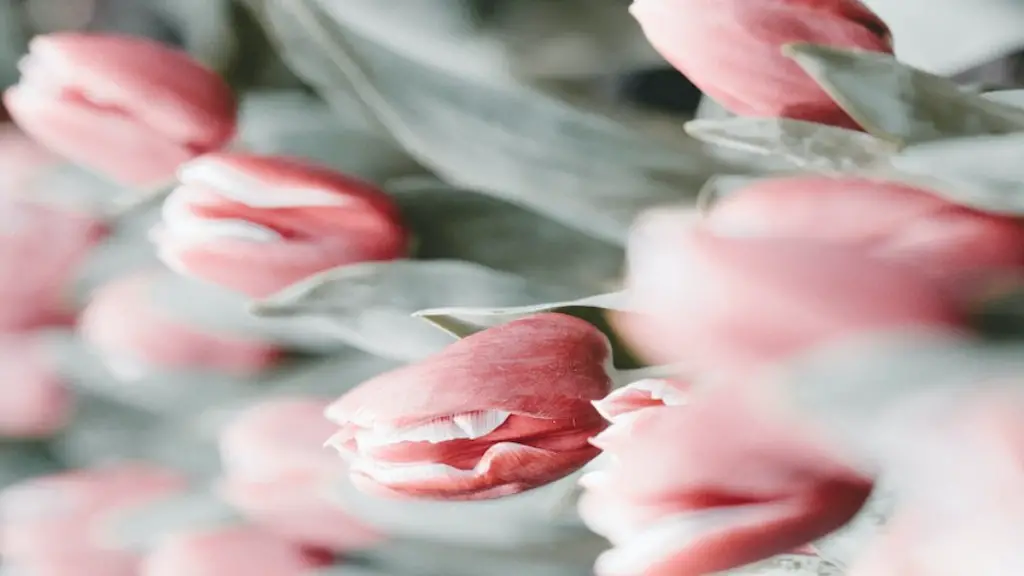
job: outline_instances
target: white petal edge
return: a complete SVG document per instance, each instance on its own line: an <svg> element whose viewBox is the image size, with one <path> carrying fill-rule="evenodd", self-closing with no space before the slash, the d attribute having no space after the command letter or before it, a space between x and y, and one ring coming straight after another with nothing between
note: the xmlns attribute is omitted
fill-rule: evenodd
<svg viewBox="0 0 1024 576"><path fill-rule="evenodd" d="M201 158L187 163L180 168L177 178L184 184L196 183L212 187L221 195L254 208L337 207L352 205L352 200L343 194L336 191L313 187L295 187L271 188L261 181L215 160Z"/></svg>

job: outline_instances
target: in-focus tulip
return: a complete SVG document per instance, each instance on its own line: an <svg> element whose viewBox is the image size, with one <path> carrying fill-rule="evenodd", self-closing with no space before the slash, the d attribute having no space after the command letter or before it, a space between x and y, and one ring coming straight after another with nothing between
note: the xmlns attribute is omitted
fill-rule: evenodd
<svg viewBox="0 0 1024 576"><path fill-rule="evenodd" d="M289 158L220 153L206 156L184 166L179 175L182 184L165 200L162 225L153 232L161 260L177 272L256 297L264 297L317 272L346 264L405 257L409 243L396 206L383 192L369 184L334 171Z"/></svg>
<svg viewBox="0 0 1024 576"><path fill-rule="evenodd" d="M242 376L256 373L271 366L279 359L281 352L274 344L237 336L220 335L189 326L164 314L150 297L151 285L156 277L148 272L130 274L109 283L97 290L79 319L79 330L83 338L99 353L113 373L126 380L140 378L153 372L205 370Z"/></svg>
<svg viewBox="0 0 1024 576"><path fill-rule="evenodd" d="M229 576L234 575L271 576L312 576L315 570L329 564L329 560L321 554L299 547L260 529L246 526L235 526L208 531L173 535L162 542L145 558L139 576Z"/></svg>
<svg viewBox="0 0 1024 576"><path fill-rule="evenodd" d="M615 314L614 322L627 341L655 363L686 363L699 373L749 369L762 364L779 361L810 348L869 331L959 327L960 312L941 286L918 269L872 257L861 248L831 243L784 238L726 238L686 225L681 216L667 209L644 216L629 240L627 288L638 311Z"/></svg>
<svg viewBox="0 0 1024 576"><path fill-rule="evenodd" d="M64 427L70 420L73 404L73 397L45 350L43 341L31 333L0 335L0 437L28 438L49 436Z"/></svg>
<svg viewBox="0 0 1024 576"><path fill-rule="evenodd" d="M539 314L473 334L421 362L372 378L342 397L329 408L326 416L341 427L329 443L351 459L351 478L357 487L375 493L437 499L483 499L507 496L552 482L582 467L599 452L586 441L606 425L591 403L607 395L611 382L605 366L610 364L610 346L606 337L590 323L563 314Z"/></svg>
<svg viewBox="0 0 1024 576"><path fill-rule="evenodd" d="M689 405L645 410L612 425L593 441L611 455L609 467L589 473L580 480L586 491L579 502L581 516L590 528L608 538L615 547L600 557L595 568L598 576L696 576L730 569L796 549L840 527L858 511L870 493L871 483L832 458L827 450L806 439L805 433L788 423L763 416L756 402L734 387L726 386L693 398Z"/></svg>
<svg viewBox="0 0 1024 576"><path fill-rule="evenodd" d="M874 255L915 266L939 278L955 280L989 270L1024 266L1024 227L1019 220L986 214L950 203L926 191L899 184L861 179L820 176L796 176L763 180L729 195L716 204L706 221L709 228L727 235L805 238L861 246Z"/></svg>
<svg viewBox="0 0 1024 576"><path fill-rule="evenodd" d="M32 479L0 492L0 553L14 561L32 563L65 558L89 557L98 558L97 554L105 551L100 536L104 522L112 513L184 490L187 480L174 472L143 465L120 464L112 467L76 471L53 476ZM111 552L104 560L114 562L118 553Z"/></svg>
<svg viewBox="0 0 1024 576"><path fill-rule="evenodd" d="M858 0L634 0L631 11L654 48L705 93L731 112L744 116L786 117L852 128L858 127L797 64L782 54L781 47L794 41L891 53L892 43L888 26Z"/></svg>
<svg viewBox="0 0 1024 576"><path fill-rule="evenodd" d="M690 385L677 380L655 379L643 379L613 391L606 397L593 403L598 412L607 420L613 423L647 408L685 405L688 401L690 394Z"/></svg>
<svg viewBox="0 0 1024 576"><path fill-rule="evenodd" d="M22 75L20 83L4 92L4 103L17 124L40 143L72 161L128 186L151 187L167 183L181 164L198 155L223 147L235 133L236 104L230 87L220 77L191 58L186 53L140 37L74 33L57 33L33 38L29 53L19 65Z"/></svg>
<svg viewBox="0 0 1024 576"><path fill-rule="evenodd" d="M27 200L0 196L0 332L20 330L69 321L72 317L71 302L71 284L89 252L107 233L106 225L94 217Z"/></svg>
<svg viewBox="0 0 1024 576"><path fill-rule="evenodd" d="M259 526L292 542L337 551L364 548L380 541L382 536L327 501L327 488L347 472L347 467L322 444L336 429L322 414L330 402L303 398L281 398L266 401L243 412L230 422L220 435L220 446L224 467L224 476L219 485L221 496Z"/></svg>

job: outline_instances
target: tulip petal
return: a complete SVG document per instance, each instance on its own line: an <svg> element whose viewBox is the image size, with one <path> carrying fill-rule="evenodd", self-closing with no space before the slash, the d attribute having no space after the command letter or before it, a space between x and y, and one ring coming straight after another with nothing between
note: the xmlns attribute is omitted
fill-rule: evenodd
<svg viewBox="0 0 1024 576"><path fill-rule="evenodd" d="M182 166L177 177L185 185L203 185L215 188L219 194L238 202L254 208L343 207L353 205L353 199L335 191L311 186L302 186L274 187L268 186L266 181L253 177L239 169L217 159L200 158Z"/></svg>
<svg viewBox="0 0 1024 576"><path fill-rule="evenodd" d="M677 406L685 404L688 398L686 386L669 380L659 379L644 379L614 391L603 399L593 402L595 409L606 419L612 422L625 415L642 409L661 406Z"/></svg>
<svg viewBox="0 0 1024 576"><path fill-rule="evenodd" d="M421 442L438 443L461 439L476 439L484 437L503 425L512 414L497 410L483 410L438 418L422 424L398 428L376 427L356 432L355 439L360 448L410 442Z"/></svg>

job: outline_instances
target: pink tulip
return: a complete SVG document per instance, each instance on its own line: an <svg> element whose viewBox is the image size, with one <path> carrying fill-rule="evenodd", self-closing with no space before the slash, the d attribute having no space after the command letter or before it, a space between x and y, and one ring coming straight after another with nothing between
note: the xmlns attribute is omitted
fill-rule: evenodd
<svg viewBox="0 0 1024 576"><path fill-rule="evenodd" d="M67 322L72 317L70 292L71 284L89 252L107 233L107 227L100 221L90 216L26 200L0 196L0 332L24 330L50 324Z"/></svg>
<svg viewBox="0 0 1024 576"><path fill-rule="evenodd" d="M71 559L82 557L99 558L112 562L116 561L117 553L106 556L98 538L106 520L111 514L185 489L186 480L173 472L145 466L124 464L111 467L80 471L33 479L7 489L0 496L0 552L5 558L30 563L66 558Z"/></svg>
<svg viewBox="0 0 1024 576"><path fill-rule="evenodd" d="M168 538L146 557L139 576L227 576L241 575L262 576L297 576L310 575L317 569L329 564L323 557L254 527L236 526L202 532L179 534Z"/></svg>
<svg viewBox="0 0 1024 576"><path fill-rule="evenodd" d="M336 428L322 415L329 402L311 399L283 398L270 400L243 412L226 427L220 438L225 477L220 484L220 492L225 499L261 527L292 542L337 551L367 547L381 540L380 535L325 500L330 483L346 473L346 467L322 445Z"/></svg>
<svg viewBox="0 0 1024 576"><path fill-rule="evenodd" d="M596 410L609 422L616 422L648 408L686 405L690 395L690 385L676 380L656 379L644 379L615 390L604 398L593 403Z"/></svg>
<svg viewBox="0 0 1024 576"><path fill-rule="evenodd" d="M871 257L860 248L806 240L771 238L729 238L716 236L703 229L689 228L679 216L670 211L660 211L643 218L630 239L628 288L638 311L615 314L614 321L621 333L640 352L656 363L686 363L699 373L750 369L764 363L779 361L810 348L869 331L958 326L960 314L939 285L913 268Z"/></svg>
<svg viewBox="0 0 1024 576"><path fill-rule="evenodd" d="M16 561L3 565L11 570L12 576L22 575L33 576L138 576L138 570L139 560L119 553L96 552L98 553L70 558L53 558L33 559L29 561Z"/></svg>
<svg viewBox="0 0 1024 576"><path fill-rule="evenodd" d="M33 140L21 130L12 124L2 124L0 128L0 195L29 195L33 182L43 169L59 162L59 158Z"/></svg>
<svg viewBox="0 0 1024 576"><path fill-rule="evenodd" d="M151 187L161 185L172 179L178 166L194 157L223 147L235 134L236 104L230 88L222 79L183 52L143 38L126 36L71 33L57 33L33 38L29 53L20 64L22 75L20 83L4 92L4 102L14 120L31 136L60 155L129 186Z"/></svg>
<svg viewBox="0 0 1024 576"><path fill-rule="evenodd" d="M727 234L805 238L859 246L881 257L920 267L926 272L940 278L960 279L964 276L988 270L1024 266L1024 229L1019 220L985 214L947 202L928 192L899 184L860 179L819 176L794 176L761 181L728 196L716 204L707 220L710 229Z"/></svg>
<svg viewBox="0 0 1024 576"><path fill-rule="evenodd" d="M688 406L645 410L612 425L593 440L611 456L609 468L586 474L580 482L587 490L579 503L581 516L591 529L608 537L615 547L598 558L596 573L600 576L695 576L726 570L798 548L841 526L859 510L871 490L871 483L832 458L826 449L807 439L807 434L789 423L766 417L754 397L735 387L727 386L694 396Z"/></svg>
<svg viewBox="0 0 1024 576"><path fill-rule="evenodd" d="M58 372L52 359L48 357L40 338L32 334L10 334L0 336L0 437L31 438L49 436L63 428L70 421L73 405L73 397Z"/></svg>
<svg viewBox="0 0 1024 576"><path fill-rule="evenodd" d="M256 297L264 297L317 272L346 264L400 258L406 254L408 240L396 207L384 193L373 186L340 173L288 158L221 153L205 156L184 166L179 174L182 185L169 196L164 205L163 224L154 234L162 261L176 271Z"/></svg>
<svg viewBox="0 0 1024 576"><path fill-rule="evenodd" d="M857 124L794 62L782 54L781 49L786 43L803 42L892 53L891 35L886 24L857 0L634 0L631 10L653 47L704 92L731 112L744 116L786 117L858 129Z"/></svg>
<svg viewBox="0 0 1024 576"><path fill-rule="evenodd" d="M563 314L539 314L479 332L414 365L403 367L369 380L339 399L327 410L327 416L342 428L329 443L351 459L351 478L357 487L377 494L439 499L478 499L497 498L528 490L561 478L584 465L599 452L586 441L606 425L590 403L607 395L611 382L605 366L610 363L610 345L602 333L587 322Z"/></svg>
<svg viewBox="0 0 1024 576"><path fill-rule="evenodd" d="M151 371L196 370L211 370L242 376L256 373L272 366L280 358L280 350L270 343L233 336L216 334L186 325L167 316L151 300L150 291L154 276L145 272L130 274L101 287L81 315L79 329L82 336L100 354L115 373L126 379L140 377Z"/></svg>

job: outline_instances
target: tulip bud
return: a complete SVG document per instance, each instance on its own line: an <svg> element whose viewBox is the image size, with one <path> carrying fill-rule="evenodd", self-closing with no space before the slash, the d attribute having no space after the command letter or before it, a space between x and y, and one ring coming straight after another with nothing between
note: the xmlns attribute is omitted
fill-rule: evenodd
<svg viewBox="0 0 1024 576"><path fill-rule="evenodd" d="M925 272L940 279L956 279L983 271L1024 265L1024 228L1018 220L986 214L948 202L926 191L899 184L851 178L834 178L823 176L797 176L764 180L731 194L716 204L706 221L709 228L726 235L791 237L834 242L862 247L874 255L921 268Z"/></svg>
<svg viewBox="0 0 1024 576"><path fill-rule="evenodd" d="M892 53L891 37L887 25L858 0L634 0L630 10L654 48L705 93L731 112L744 116L786 117L858 129L857 124L795 63L782 54L781 49L786 43L801 42Z"/></svg>
<svg viewBox="0 0 1024 576"><path fill-rule="evenodd" d="M287 158L222 153L202 157L184 166L179 175L182 184L165 200L162 225L153 234L162 260L177 272L256 297L265 297L310 275L345 264L402 258L409 242L399 219L398 209L383 192L369 184L327 169Z"/></svg>
<svg viewBox="0 0 1024 576"><path fill-rule="evenodd" d="M4 103L17 124L36 140L61 155L127 186L150 187L161 185L172 178L178 166L192 158L224 146L235 133L236 105L231 89L221 78L185 53L140 37L73 33L57 33L33 38L29 53L19 65L22 75L20 83L4 92Z"/></svg>
<svg viewBox="0 0 1024 576"><path fill-rule="evenodd" d="M125 464L110 467L79 471L33 479L6 489L0 495L0 552L5 559L30 561L93 555L104 548L97 539L107 518L114 513L176 492L185 488L187 481L175 473L146 466Z"/></svg>
<svg viewBox="0 0 1024 576"><path fill-rule="evenodd" d="M13 124L5 124L0 127L0 195L21 195L27 193L31 188L31 184L43 168L59 163L59 158L40 145Z"/></svg>
<svg viewBox="0 0 1024 576"><path fill-rule="evenodd" d="M297 576L311 575L316 569L328 564L324 558L259 529L251 527L233 526L212 531L180 534L169 537L147 556L139 572L140 576L226 576L230 575Z"/></svg>
<svg viewBox="0 0 1024 576"><path fill-rule="evenodd" d="M63 210L26 200L0 196L0 332L27 329L68 321L71 317L70 294L71 283L90 250L107 234L107 228L102 222L88 215Z"/></svg>
<svg viewBox="0 0 1024 576"><path fill-rule="evenodd" d="M689 399L690 391L690 385L676 380L656 379L643 379L613 391L606 397L593 403L596 410L607 420L613 423L647 408L685 405Z"/></svg>
<svg viewBox="0 0 1024 576"><path fill-rule="evenodd" d="M629 342L656 363L685 363L699 373L753 368L764 363L779 361L810 348L870 331L960 326L960 313L939 285L913 268L871 257L858 247L786 238L725 238L685 226L670 210L645 216L630 238L629 253L628 290L639 312L615 314L615 325Z"/></svg>
<svg viewBox="0 0 1024 576"><path fill-rule="evenodd" d="M220 441L225 477L220 483L219 490L226 500L262 528L292 542L337 551L364 548L381 540L381 536L327 501L326 494L331 481L346 473L346 466L322 445L336 428L322 416L329 402L312 399L282 398L265 401L243 412L222 431Z"/></svg>
<svg viewBox="0 0 1024 576"><path fill-rule="evenodd" d="M568 315L538 314L473 334L424 360L368 380L335 402L327 411L327 417L341 427L329 443L351 460L351 478L357 487L375 494L438 499L485 499L503 497L550 483L580 468L599 453L586 440L606 426L590 402L606 396L611 382L605 366L610 363L610 346L606 337L591 324Z"/></svg>
<svg viewBox="0 0 1024 576"><path fill-rule="evenodd" d="M163 314L151 299L149 292L154 276L148 273L135 273L123 277L99 288L80 317L79 330L84 340L96 350L113 373L124 380L135 380L155 371L170 371L211 370L241 376L257 373L273 365L280 356L280 350L272 344L240 337L214 334L179 323Z"/></svg>
<svg viewBox="0 0 1024 576"><path fill-rule="evenodd" d="M580 482L586 490L579 504L581 517L591 529L609 538L615 547L599 557L595 571L599 576L695 576L723 571L791 551L842 526L859 510L870 492L871 483L831 458L828 453L787 422L763 417L756 401L730 386L693 399L688 406L645 410L614 424L593 440L610 456L608 468L586 474Z"/></svg>
<svg viewBox="0 0 1024 576"><path fill-rule="evenodd" d="M0 428L0 437L27 438L49 436L64 427L70 420L74 399L60 377L52 360L47 357L42 341L33 334L11 334L0 336Z"/></svg>

